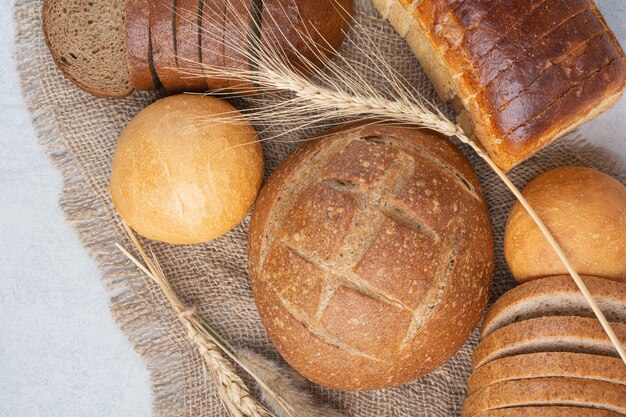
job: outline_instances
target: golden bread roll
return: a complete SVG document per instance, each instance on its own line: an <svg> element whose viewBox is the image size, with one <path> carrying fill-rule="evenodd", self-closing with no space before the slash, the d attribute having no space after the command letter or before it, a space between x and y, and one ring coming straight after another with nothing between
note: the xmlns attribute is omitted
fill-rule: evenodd
<svg viewBox="0 0 626 417"><path fill-rule="evenodd" d="M454 146L441 136L427 130L385 126L365 126L332 133L322 139L308 142L282 163L260 194L250 225L249 258L254 296L262 321L278 351L297 371L318 384L344 390L368 390L398 385L415 379L433 370L449 358L465 343L483 313L490 289L493 267L493 241L488 213L479 183L470 164Z"/></svg>
<svg viewBox="0 0 626 417"><path fill-rule="evenodd" d="M253 127L242 119L234 124L231 113L227 122L219 122L220 114L237 111L229 103L213 98L194 95L178 95L159 100L140 112L122 132L113 159L110 187L110 193L115 207L127 223L140 234L148 238L174 244L191 244L205 242L225 234L241 221L252 206L263 180L263 161L262 150Z"/></svg>
<svg viewBox="0 0 626 417"><path fill-rule="evenodd" d="M578 273L598 277L622 281L626 281L626 187L615 179L595 169L580 167L566 167L551 170L541 175L526 186L523 193L560 245ZM550 276L568 274L566 269L521 204L515 203L507 221L504 242L505 255L512 273L519 282Z"/></svg>

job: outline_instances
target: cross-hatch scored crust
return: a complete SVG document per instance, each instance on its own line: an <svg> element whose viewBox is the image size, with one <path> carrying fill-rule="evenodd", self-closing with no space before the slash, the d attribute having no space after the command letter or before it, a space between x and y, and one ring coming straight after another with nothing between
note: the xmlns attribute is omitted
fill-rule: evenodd
<svg viewBox="0 0 626 417"><path fill-rule="evenodd" d="M302 236L298 233L285 233L282 227L289 219L283 219L283 224L275 228L275 234L281 236L269 246L279 245L308 265L322 277L323 284L314 313L308 312L289 300L266 273L266 268L262 268L261 278L274 293L284 309L296 320L322 341L355 355L377 361L385 360L377 355L363 351L327 331L321 320L338 290L346 289L383 304L388 308L400 310L410 318L405 335L397 347L401 351L407 347L436 310L454 270L457 249L461 239L457 217L451 220L445 233L435 230L427 222L393 202L393 194L399 192L416 170L416 158L435 167L441 172L452 179L452 183L468 198L480 199L468 180L447 164L422 149L410 149L370 140L377 147L386 147L386 153L392 152L394 156L378 177L365 188L356 177L352 180L323 176L325 166L319 166L313 170L322 175L314 175L310 182L297 184L299 190L309 190L319 187L349 198L355 208L349 225L337 250L329 260L307 247L305 239L316 239L316 236ZM401 299L360 275L355 270L359 264L368 254L381 234L389 233L389 225L408 229L428 241L439 252L430 285L417 306L410 306ZM354 144L353 140L333 152L335 157ZM299 196L292 196L291 213L294 209ZM333 157L326 156L326 166L332 164ZM367 225L365 230L360 226Z"/></svg>

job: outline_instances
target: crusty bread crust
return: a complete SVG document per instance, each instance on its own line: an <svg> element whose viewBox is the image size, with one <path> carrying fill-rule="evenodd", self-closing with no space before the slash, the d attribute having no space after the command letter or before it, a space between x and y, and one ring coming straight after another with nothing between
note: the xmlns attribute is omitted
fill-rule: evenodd
<svg viewBox="0 0 626 417"><path fill-rule="evenodd" d="M253 290L261 319L278 351L301 374L321 385L346 390L365 390L398 385L419 377L440 365L462 346L480 318L488 295L493 264L493 250L488 216L478 181L469 163L447 140L429 131L387 126L366 126L335 133L318 140L307 142L281 164L260 194L251 221L249 239L249 260Z"/></svg>
<svg viewBox="0 0 626 417"><path fill-rule="evenodd" d="M157 74L160 82L167 91L172 93L184 91L185 85L177 70L175 44L175 0L156 0L149 3L151 4L150 18L150 29L152 48L152 57Z"/></svg>
<svg viewBox="0 0 626 417"><path fill-rule="evenodd" d="M150 38L150 0L126 0L125 10L126 18L126 34L125 41L128 58L131 82L136 91L151 91L157 89L150 66L151 43Z"/></svg>
<svg viewBox="0 0 626 417"><path fill-rule="evenodd" d="M202 75L200 47L200 22L201 4L199 0L177 0L176 7L176 62L186 91L201 91L206 89L206 81Z"/></svg>
<svg viewBox="0 0 626 417"><path fill-rule="evenodd" d="M561 405L566 406L591 407L626 414L626 386L600 381L558 377L556 378L543 378L500 382L486 387L469 396L463 406L462 417L472 417L484 411L513 407L530 406Z"/></svg>
<svg viewBox="0 0 626 417"><path fill-rule="evenodd" d="M275 49L284 53L286 60L292 64L300 73L309 74L317 68L322 68L324 64L324 59L333 55L340 46L349 28L353 7L353 0L264 0L261 18L262 25L261 32L261 46L274 45ZM304 65L301 56L305 57L308 63L312 65Z"/></svg>
<svg viewBox="0 0 626 417"><path fill-rule="evenodd" d="M484 387L497 383L505 381L551 377L566 377L596 380L626 385L626 368L620 358L607 357L607 356L565 352L542 352L538 353L525 354L502 358L489 363L475 371L468 380L468 396Z"/></svg>
<svg viewBox="0 0 626 417"><path fill-rule="evenodd" d="M626 81L626 56L592 0L519 0L495 2L491 1L407 0L379 0L374 3L408 42L431 78L442 98L453 100L459 114L459 121L468 134L473 135L502 169L510 169L576 126L605 110L622 95Z"/></svg>
<svg viewBox="0 0 626 417"><path fill-rule="evenodd" d="M595 318L567 317L545 317L527 320L517 323L513 323L494 332L481 341L474 353L472 364L474 370L492 361L505 357L523 354L542 352L562 352L585 353L617 357L617 352L600 324ZM622 344L626 342L626 324L613 323L612 326Z"/></svg>
<svg viewBox="0 0 626 417"><path fill-rule="evenodd" d="M588 303L570 276L555 276L536 280L525 283L507 292L492 306L483 323L482 332L483 338L503 327L512 323L545 316L570 316L595 317ZM581 277L608 320L612 322L626 323L626 283L622 283L605 279L586 276Z"/></svg>
<svg viewBox="0 0 626 417"><path fill-rule="evenodd" d="M503 409L486 411L475 415L478 417L619 417L623 415L612 411L593 408L579 407L555 406L544 406L528 407L514 407Z"/></svg>

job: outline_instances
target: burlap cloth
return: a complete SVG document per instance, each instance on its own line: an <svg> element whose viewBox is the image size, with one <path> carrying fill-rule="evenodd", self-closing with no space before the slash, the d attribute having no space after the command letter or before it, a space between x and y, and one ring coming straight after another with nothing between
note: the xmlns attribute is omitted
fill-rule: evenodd
<svg viewBox="0 0 626 417"><path fill-rule="evenodd" d="M18 0L15 8L17 60L25 100L41 143L63 175L64 188L60 204L67 217L75 226L85 246L104 272L103 282L111 293L111 312L137 352L143 357L150 372L154 396L154 416L226 416L201 357L157 288L146 280L113 246L116 241L129 246L107 192L111 158L120 131L136 113L157 98L156 93L141 93L122 100L98 99L80 90L64 78L54 64L44 41L40 17L42 0ZM249 348L280 360L260 323L251 293L246 262L246 236L248 224L247 220L224 237L204 245L176 247L157 243L150 244L179 295L234 345ZM478 331L450 361L419 381L392 389L360 393L348 393L329 390L311 384L310 388L321 402L329 403L351 416L458 416L464 398L466 381L470 368L470 358L478 339ZM577 140L560 140L513 171L510 176L519 187L548 168L571 165L594 166L625 181L623 173L613 158ZM502 249L503 227L514 196L467 147L462 147L478 172L489 204L495 233L496 263L492 301L514 285L505 263ZM358 20L373 31L381 49L397 69L428 98L435 99L432 86L404 41L367 4L358 7ZM290 143L264 142L264 151L267 161L267 174L271 173L280 161L295 148L296 142L312 134L310 130L289 136ZM362 59L354 47L344 45L343 53L358 61ZM384 80L371 77L373 82L384 88ZM438 102L448 113L450 107Z"/></svg>

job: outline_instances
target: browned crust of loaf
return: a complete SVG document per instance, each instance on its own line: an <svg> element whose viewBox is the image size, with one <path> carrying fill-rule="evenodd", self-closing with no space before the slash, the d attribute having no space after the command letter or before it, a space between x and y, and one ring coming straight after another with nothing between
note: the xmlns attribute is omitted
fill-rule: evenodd
<svg viewBox="0 0 626 417"><path fill-rule="evenodd" d="M468 396L486 386L505 381L551 377L568 377L597 380L619 384L626 386L626 368L620 358L615 358L598 355L564 352L543 352L537 353L505 357L489 363L475 371L468 380Z"/></svg>
<svg viewBox="0 0 626 417"><path fill-rule="evenodd" d="M620 417L621 414L610 411L591 408L559 406L539 406L537 407L515 407L503 409L486 411L476 415L476 417Z"/></svg>
<svg viewBox="0 0 626 417"><path fill-rule="evenodd" d="M294 68L305 74L310 74L316 69L303 65L300 53L314 66L321 69L324 65L324 59L331 57L339 48L349 28L353 9L353 0L264 0L262 14L261 45L272 45L279 51L284 51L286 60L292 64Z"/></svg>
<svg viewBox="0 0 626 417"><path fill-rule="evenodd" d="M206 79L206 87L210 90L219 90L228 87L229 81L215 76L211 74L215 70L219 71L224 68L224 36L225 22L226 0L205 0L203 4L202 29L201 40L201 57L202 63L206 65L205 69Z"/></svg>
<svg viewBox="0 0 626 417"><path fill-rule="evenodd" d="M53 60L57 66L62 72L65 77L81 89L97 97L104 98L125 98L133 92L132 86L128 91L118 94L94 89L81 83L68 72L65 65L60 58L55 46L50 40L48 32L47 10L49 10L49 5L56 0L44 0L42 7L42 25L46 44L51 53Z"/></svg>
<svg viewBox="0 0 626 417"><path fill-rule="evenodd" d="M157 75L164 88L169 92L179 92L185 90L185 85L178 72L176 62L174 27L175 26L174 11L175 0L156 0L151 2L150 21L150 26L153 60Z"/></svg>
<svg viewBox="0 0 626 417"><path fill-rule="evenodd" d="M411 12L414 18L411 31L421 32L433 49L436 59L440 59L448 77L433 76L433 81L439 84L451 80L454 91L467 111L460 116L460 121L467 132L475 137L502 169L509 169L531 156L535 152L581 123L595 117L619 99L626 83L626 56L592 0L567 1L563 0L521 0L494 2L470 1L422 0ZM570 63L561 62L562 48L571 41L578 44L586 42L598 33L598 25L606 34L608 42L603 58L610 61L597 60L598 48L589 48L588 53L580 55ZM518 99L515 107L511 107L508 113L499 111L500 107L528 88L530 82L539 90ZM517 86L506 80L490 86L489 81L498 75L518 82ZM389 0L406 8L412 7L413 2L405 0ZM548 72L537 81L537 69ZM577 28L570 28L573 18L579 21ZM440 92L447 94L445 86L437 86ZM540 44L537 39L545 34L546 39ZM549 66L550 58L559 61ZM582 79L581 75L586 73L590 78ZM586 21L579 16L586 12ZM532 44L541 45L529 49ZM418 36L409 34L410 39Z"/></svg>
<svg viewBox="0 0 626 417"><path fill-rule="evenodd" d="M460 152L441 136L429 131L383 126L365 126L334 134L323 139L311 141L302 146L277 169L259 195L251 221L249 239L249 260L253 291L261 319L271 339L281 354L296 370L315 382L329 387L347 390L365 390L402 384L430 371L447 359L463 344L475 326L484 308L492 270L492 241L483 237L491 234L486 210L475 174ZM306 327L296 313L289 311L275 291L263 282L265 257L288 268L292 267L283 259L267 255L275 247L267 239L275 239L283 226L274 216L287 216L308 184L322 174L319 170L349 144L360 137L380 138L385 145L419 149L439 164L447 165L465 179L477 193L466 208L474 213L466 218L467 235L460 239L455 267L436 310L422 326L401 355L388 345L380 349L370 344L365 351L353 351L349 344L334 343L312 333L315 329ZM400 314L397 322L376 330L386 341L396 340L400 330L405 331L406 317ZM341 321L323 324L345 334L351 333L351 328ZM355 295L346 291L339 293L341 303L349 303ZM307 241L312 251L322 251L321 243L313 238ZM368 320L380 320L380 310L371 310ZM433 224L437 231L446 225L442 217ZM302 309L307 309L308 296L299 297ZM358 305L365 305L372 298L360 298ZM457 192L449 191L448 198L458 198ZM333 164L333 168L349 170L347 166ZM465 241L471 236L477 237L476 242ZM452 202L441 200L442 207ZM299 289L303 294L308 290L304 286ZM280 211L275 208L282 204Z"/></svg>
<svg viewBox="0 0 626 417"><path fill-rule="evenodd" d="M581 303L587 306L587 302L570 276L555 276L531 281L518 286L504 294L490 309L484 321L481 334L483 338L502 326L494 327L494 322L500 319L512 309L528 300L559 295L571 295L580 297ZM613 301L623 304L624 308L620 317L608 317L610 321L626 322L626 284L606 279L587 276L581 276L596 301L602 306L603 302ZM588 317L593 317L593 312L589 306L588 311ZM566 310L561 314L553 315L568 315ZM548 315L542 311L539 315ZM529 318L537 318L531 314ZM508 320L504 325L510 324ZM516 317L515 322L520 321Z"/></svg>
<svg viewBox="0 0 626 417"><path fill-rule="evenodd" d="M251 50L251 42L256 42L256 39L249 39L250 31L253 23L255 0L228 0L226 4L224 27L223 31L224 37L224 67L226 71L232 70L233 71L250 70L251 68L248 55ZM227 89L243 94L253 92L254 86L249 82L237 80L235 76L232 80L227 80ZM239 48L243 48L245 52L240 51ZM242 26L249 26L245 28Z"/></svg>
<svg viewBox="0 0 626 417"><path fill-rule="evenodd" d="M177 0L176 7L176 60L177 66L180 71L180 76L185 86L185 91L202 91L206 89L206 82L204 77L200 76L202 69L200 65L201 60L200 51L200 32L199 22L201 9L199 0Z"/></svg>
<svg viewBox="0 0 626 417"><path fill-rule="evenodd" d="M513 356L518 354L551 351L575 352L597 354L614 357L618 354L597 319L576 317L544 317L511 324L494 332L481 341L474 353L472 361L472 368L477 369L494 360L507 356ZM626 325L613 322L612 326L622 344L626 342ZM532 343L550 343L550 346L537 346ZM554 347L555 343L559 347Z"/></svg>
<svg viewBox="0 0 626 417"><path fill-rule="evenodd" d="M559 405L576 406L598 408L619 413L626 414L626 386L599 381L570 378L541 378L527 380L507 381L488 386L469 396L463 406L462 417L472 417L481 412L497 409L520 406Z"/></svg>
<svg viewBox="0 0 626 417"><path fill-rule="evenodd" d="M149 20L150 6L148 0L126 0L126 36L125 38L131 82L136 91L151 91L156 89L152 73L150 67L150 41Z"/></svg>

